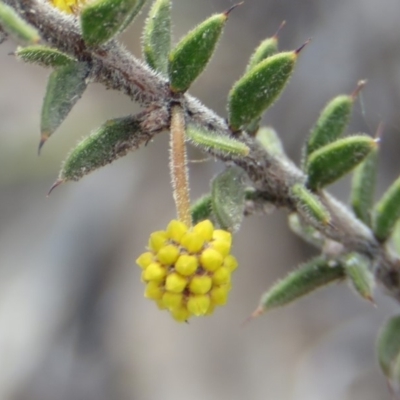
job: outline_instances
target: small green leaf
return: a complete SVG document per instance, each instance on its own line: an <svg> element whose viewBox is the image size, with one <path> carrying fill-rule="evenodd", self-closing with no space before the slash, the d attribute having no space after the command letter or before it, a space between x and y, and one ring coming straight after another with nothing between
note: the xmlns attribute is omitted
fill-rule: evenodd
<svg viewBox="0 0 400 400"><path fill-rule="evenodd" d="M378 359L382 370L384 375L390 379L392 376L392 370L394 362L400 354L400 316L395 316L388 321L381 331L378 338L377 347Z"/></svg>
<svg viewBox="0 0 400 400"><path fill-rule="evenodd" d="M316 195L309 191L306 187L301 184L295 184L291 189L292 194L296 205L305 212L308 217L316 223L325 226L329 224L331 218L328 211Z"/></svg>
<svg viewBox="0 0 400 400"><path fill-rule="evenodd" d="M228 136L209 131L201 127L191 124L187 125L186 135L188 140L194 145L206 150L212 149L215 153L224 155L228 154L238 156L247 156L250 150L248 146L241 142Z"/></svg>
<svg viewBox="0 0 400 400"><path fill-rule="evenodd" d="M212 209L212 199L211 195L205 195L199 199L192 205L191 209L192 221L193 225L197 224L197 223L206 219L209 219L213 221L216 218L213 216Z"/></svg>
<svg viewBox="0 0 400 400"><path fill-rule="evenodd" d="M87 87L86 79L89 73L90 69L87 63L72 62L53 71L49 78L42 108L41 121L41 140L39 146L39 152L43 145L65 119L73 107L80 98Z"/></svg>
<svg viewBox="0 0 400 400"><path fill-rule="evenodd" d="M315 125L312 130L309 138L307 142L306 156L308 157L314 151L338 139L343 133L348 124L354 102L352 96L346 95L341 95L336 97L327 104L321 113Z"/></svg>
<svg viewBox="0 0 400 400"><path fill-rule="evenodd" d="M169 74L171 91L181 93L187 91L191 85L206 67L214 52L219 39L228 17L229 12L213 15L195 28L184 37L171 52L169 56Z"/></svg>
<svg viewBox="0 0 400 400"><path fill-rule="evenodd" d="M273 36L275 37L268 38L261 42L252 55L247 66L246 71L250 70L262 61L267 58L277 53L278 49L278 42L277 37Z"/></svg>
<svg viewBox="0 0 400 400"><path fill-rule="evenodd" d="M252 55L247 66L246 71L250 70L263 60L277 53L278 51L278 33L283 27L287 22L283 21L274 36L266 39L261 42Z"/></svg>
<svg viewBox="0 0 400 400"><path fill-rule="evenodd" d="M122 24L120 29L119 29L118 33L122 33L123 31L129 27L129 26L135 19L140 13L147 0L138 0L136 6L132 8L131 12L130 12L125 20Z"/></svg>
<svg viewBox="0 0 400 400"><path fill-rule="evenodd" d="M375 284L374 278L372 273L370 270L370 261L360 254L356 253L350 253L343 258L343 261L347 276L348 277L352 287L355 289L356 293L360 295L364 299L373 302L373 292Z"/></svg>
<svg viewBox="0 0 400 400"><path fill-rule="evenodd" d="M139 0L95 0L87 4L83 9L80 16L83 38L87 45L92 46L98 46L110 40L124 28L127 20L131 17L133 12L136 16L136 11L143 1Z"/></svg>
<svg viewBox="0 0 400 400"><path fill-rule="evenodd" d="M9 34L17 40L25 44L35 44L40 41L40 37L38 31L34 27L30 25L25 21L9 6L1 1L0 4L0 24L3 29Z"/></svg>
<svg viewBox="0 0 400 400"><path fill-rule="evenodd" d="M140 125L136 118L131 116L109 120L89 136L79 143L75 149L70 153L61 170L58 182L77 181L94 170L111 163L131 150L132 148L137 146L137 139L135 135L139 132Z"/></svg>
<svg viewBox="0 0 400 400"><path fill-rule="evenodd" d="M297 300L315 290L334 282L340 281L345 278L345 272L343 266L338 263L333 264L323 257L317 257L304 264L277 283L264 294L261 299L259 308L253 314L254 318L266 311L286 305Z"/></svg>
<svg viewBox="0 0 400 400"><path fill-rule="evenodd" d="M320 189L330 184L344 176L353 169L369 155L377 147L377 141L368 136L360 135L353 136L338 140L322 147L312 153L308 159L306 166L306 171L308 175L308 186L313 190Z"/></svg>
<svg viewBox="0 0 400 400"><path fill-rule="evenodd" d="M392 233L396 223L400 217L400 178L398 178L390 187L375 206L373 216L373 229L376 237L382 242L386 241Z"/></svg>
<svg viewBox="0 0 400 400"><path fill-rule="evenodd" d="M245 203L245 181L246 173L240 168L235 166L231 166L214 178L211 185L212 205L213 212L221 228L234 232L238 230L242 222Z"/></svg>
<svg viewBox="0 0 400 400"><path fill-rule="evenodd" d="M267 152L273 155L283 155L285 154L282 143L276 131L271 127L261 127L257 132L256 136L256 140L265 148Z"/></svg>
<svg viewBox="0 0 400 400"><path fill-rule="evenodd" d="M144 58L149 66L166 76L168 72L168 57L171 45L171 0L156 0L151 9L145 25L142 45Z"/></svg>
<svg viewBox="0 0 400 400"><path fill-rule="evenodd" d="M321 233L318 230L302 221L297 213L293 213L289 215L288 220L289 226L293 233L294 233L300 237L305 241L310 244L319 249L322 249L325 243L325 239Z"/></svg>
<svg viewBox="0 0 400 400"><path fill-rule="evenodd" d="M35 64L46 67L51 67L55 68L64 66L77 61L65 54L56 49L44 46L36 45L37 46L18 47L15 54L17 58L25 62Z"/></svg>
<svg viewBox="0 0 400 400"><path fill-rule="evenodd" d="M372 150L372 151L361 164L357 166L354 172L352 183L351 200L351 204L356 216L367 225L371 227L371 216L374 200L375 187L377 170L378 152L377 148Z"/></svg>
<svg viewBox="0 0 400 400"><path fill-rule="evenodd" d="M243 76L232 88L228 97L228 105L229 123L232 130L236 131L245 125L258 118L279 96L288 82L292 74L297 59L298 51L292 52L285 52L274 55L260 62Z"/></svg>

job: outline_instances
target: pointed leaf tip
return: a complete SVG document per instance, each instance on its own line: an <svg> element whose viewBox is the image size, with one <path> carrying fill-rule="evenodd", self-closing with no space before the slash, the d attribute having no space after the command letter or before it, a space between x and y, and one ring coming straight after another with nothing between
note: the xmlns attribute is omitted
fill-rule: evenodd
<svg viewBox="0 0 400 400"><path fill-rule="evenodd" d="M361 80L359 81L358 81L356 89L352 92L351 96L354 101L358 96L361 91L367 83L367 80Z"/></svg>
<svg viewBox="0 0 400 400"><path fill-rule="evenodd" d="M294 51L294 52L297 56L306 46L307 45L311 42L312 39L310 37L306 42L302 44L299 48Z"/></svg>
<svg viewBox="0 0 400 400"><path fill-rule="evenodd" d="M48 139L50 135L47 133L42 133L40 141L38 147L38 153L39 157L41 153L41 150L43 146Z"/></svg>
<svg viewBox="0 0 400 400"><path fill-rule="evenodd" d="M273 36L273 38L278 39L278 36L280 32L286 24L286 20L283 20L277 30Z"/></svg>
<svg viewBox="0 0 400 400"><path fill-rule="evenodd" d="M48 192L46 197L49 197L51 193L52 193L54 189L61 185L61 184L65 182L64 181L63 179L57 179L50 188Z"/></svg>
<svg viewBox="0 0 400 400"><path fill-rule="evenodd" d="M243 1L241 2L240 2L231 6L230 8L223 13L227 18L231 12L238 7L244 4L244 1Z"/></svg>

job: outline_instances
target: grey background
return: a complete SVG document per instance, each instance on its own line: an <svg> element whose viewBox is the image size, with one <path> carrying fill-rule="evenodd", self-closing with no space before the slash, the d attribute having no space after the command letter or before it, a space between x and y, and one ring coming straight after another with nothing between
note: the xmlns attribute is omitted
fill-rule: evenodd
<svg viewBox="0 0 400 400"><path fill-rule="evenodd" d="M145 148L80 181L59 187L47 200L45 196L71 146L107 119L125 115L139 109L121 94L107 91L98 85L91 86L60 129L45 146L39 159L36 154L41 104L48 71L16 62L9 54L16 47L10 41L0 46L0 399L9 400L126 400L235 399L356 400L391 399L374 356L374 343L380 324L399 307L378 291L376 308L354 296L346 285L328 287L291 306L268 314L242 328L241 324L257 304L261 294L277 279L315 253L287 230L285 211L246 219L234 242L234 252L240 263L228 305L218 310L213 317L194 320L188 325L178 324L143 297L143 288L135 259L143 250L150 232L164 227L175 214L168 172L168 134L162 134ZM369 80L352 119L349 132L365 132L373 135L380 121L386 122L379 173L378 197L399 174L400 90L400 2L396 0L304 0L249 0L232 14L217 53L209 67L190 91L224 117L226 96L233 82L240 76L254 47L264 38L273 34L282 20L288 21L280 36L282 49L294 49L310 37L314 38L302 54L288 89L263 119L279 131L289 154L298 162L301 145L324 104L336 94L352 92L360 78ZM174 41L210 14L230 7L233 0L177 0L173 1ZM223 166L210 161L190 166L192 199L207 191L209 179ZM143 14L122 39L133 53L139 56ZM348 198L349 180L344 180L331 189L342 201ZM191 149L191 160L204 157Z"/></svg>

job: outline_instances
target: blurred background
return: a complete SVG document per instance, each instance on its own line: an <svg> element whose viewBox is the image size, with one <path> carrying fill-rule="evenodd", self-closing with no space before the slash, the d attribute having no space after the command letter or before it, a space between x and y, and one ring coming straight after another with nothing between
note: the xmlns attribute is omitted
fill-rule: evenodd
<svg viewBox="0 0 400 400"><path fill-rule="evenodd" d="M346 285L334 285L318 292L289 307L265 315L242 328L241 324L257 305L261 295L273 282L316 253L288 230L285 210L267 216L247 218L234 240L234 252L239 262L229 303L210 317L179 325L142 295L144 290L135 258L142 252L152 231L164 228L175 213L168 172L168 133L161 134L145 148L77 182L64 185L45 198L70 147L107 119L135 112L139 109L120 93L109 92L99 85L92 85L54 136L45 144L41 157L37 157L40 112L48 71L17 62L9 53L16 47L10 40L0 47L0 400L180 400L271 399L288 400L356 400L391 399L374 355L375 338L382 323L398 310L398 305L377 290L376 308L356 297ZM303 141L325 103L337 94L353 92L359 79L369 79L352 118L349 132L364 132L373 135L380 121L385 123L377 198L400 173L400 2L396 0L274 0L250 0L232 13L216 56L190 92L224 117L226 96L232 84L242 73L256 44L274 33L283 19L288 22L280 34L281 49L295 49L311 36L313 40L302 53L290 85L276 105L269 110L263 121L279 131L289 155L298 162ZM237 0L173 0L174 41L209 15L226 9ZM208 191L209 180L224 166L210 161L190 165L192 199ZM140 35L146 10L122 39L134 54L140 57ZM344 202L349 196L349 179L330 188ZM190 150L190 159L203 159L203 154Z"/></svg>

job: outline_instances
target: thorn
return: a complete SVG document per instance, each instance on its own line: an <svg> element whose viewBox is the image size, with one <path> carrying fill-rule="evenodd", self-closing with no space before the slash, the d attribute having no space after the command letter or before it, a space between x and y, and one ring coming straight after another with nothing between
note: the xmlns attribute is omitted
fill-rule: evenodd
<svg viewBox="0 0 400 400"><path fill-rule="evenodd" d="M64 183L64 180L60 179L59 179L55 181L48 192L46 197L49 197L52 191L56 188L63 183Z"/></svg>
<svg viewBox="0 0 400 400"><path fill-rule="evenodd" d="M243 327L249 323L249 322L258 317L264 313L264 311L260 305L249 317L248 317L241 323L241 327Z"/></svg>
<svg viewBox="0 0 400 400"><path fill-rule="evenodd" d="M358 95L363 88L367 83L367 80L362 80L358 81L356 89L352 92L351 96L353 99L353 100L357 98Z"/></svg>
<svg viewBox="0 0 400 400"><path fill-rule="evenodd" d="M308 39L308 40L297 49L294 51L295 55L297 55L302 51L305 46L311 42L311 38Z"/></svg>
<svg viewBox="0 0 400 400"><path fill-rule="evenodd" d="M282 28L286 25L286 22L287 21L283 20L278 28L276 32L272 37L272 38L277 39L278 39L278 35Z"/></svg>
<svg viewBox="0 0 400 400"><path fill-rule="evenodd" d="M41 137L38 148L38 154L40 157L41 150L46 141L48 140L49 136L49 135L45 133L46 134L42 134Z"/></svg>
<svg viewBox="0 0 400 400"><path fill-rule="evenodd" d="M244 1L241 2L236 4L232 6L227 10L223 13L227 18L231 12L236 8L244 4Z"/></svg>

